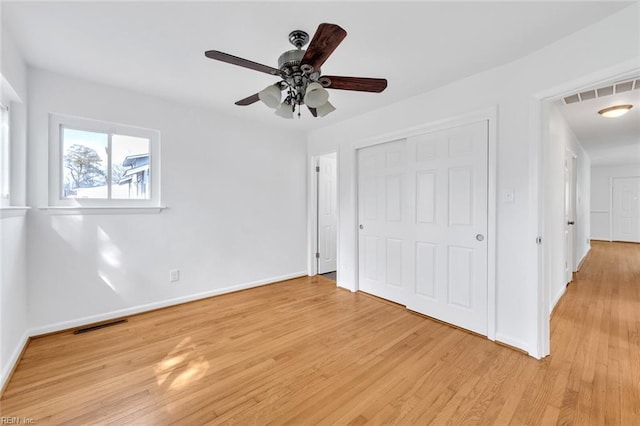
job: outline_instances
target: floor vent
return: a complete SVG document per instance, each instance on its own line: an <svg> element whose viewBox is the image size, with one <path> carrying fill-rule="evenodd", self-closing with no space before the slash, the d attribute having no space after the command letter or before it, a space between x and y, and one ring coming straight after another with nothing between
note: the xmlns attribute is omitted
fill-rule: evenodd
<svg viewBox="0 0 640 426"><path fill-rule="evenodd" d="M103 323L74 330L74 334L80 334L100 329L125 323L129 321L126 319L119 319L121 320L110 321L112 322Z"/></svg>

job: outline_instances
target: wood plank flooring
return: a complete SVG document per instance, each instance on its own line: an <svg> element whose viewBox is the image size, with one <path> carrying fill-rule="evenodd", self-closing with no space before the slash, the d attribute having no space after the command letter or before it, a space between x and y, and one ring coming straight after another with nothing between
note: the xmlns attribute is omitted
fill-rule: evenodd
<svg viewBox="0 0 640 426"><path fill-rule="evenodd" d="M513 425L585 424L640 425L640 244L593 242L591 256L568 289L552 317L552 355L542 362L479 337L439 323L366 295L335 289L335 283L321 277L297 279L130 317L128 323L79 335L69 332L32 339L0 402L0 415L26 417L38 424L190 425L211 424L480 424Z"/></svg>

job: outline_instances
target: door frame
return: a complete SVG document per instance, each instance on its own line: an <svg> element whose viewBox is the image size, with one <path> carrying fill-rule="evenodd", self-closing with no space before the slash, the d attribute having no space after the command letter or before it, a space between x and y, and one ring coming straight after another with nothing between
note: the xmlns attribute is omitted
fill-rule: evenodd
<svg viewBox="0 0 640 426"><path fill-rule="evenodd" d="M309 209L308 220L308 240L307 272L310 277L318 274L318 263L315 255L318 245L318 184L319 182L316 170L320 157L334 154L336 157L336 210L339 217L340 209L339 184L340 177L339 164L339 152L335 150L320 154L314 155L309 158L308 173L309 178L308 195L309 193L308 202ZM338 243L340 236L340 223L338 217L338 223L336 227L336 262L337 282L339 282L340 246Z"/></svg>
<svg viewBox="0 0 640 426"><path fill-rule="evenodd" d="M358 153L360 149L417 135L451 128L482 121L488 121L488 149L487 158L488 162L487 225L487 338L496 341L496 242L497 234L496 230L497 208L497 122L498 110L497 106L490 107L407 128L355 142L352 146L353 150L354 189L355 195L353 202L353 207L355 214L353 229L357 228L359 215L358 204L358 190L359 186L358 175ZM355 260L355 284L351 291L359 291L359 244L356 230L356 238L352 255Z"/></svg>
<svg viewBox="0 0 640 426"><path fill-rule="evenodd" d="M571 194L570 202L573 215L573 220L575 223L577 216L577 154L567 147L565 150L565 161L571 162L571 174L570 178ZM577 246L577 228L575 224L571 234L571 238L568 245L565 242L565 258L568 262L567 269L568 267L571 277L567 276L564 280L569 279L566 284L567 284L573 281L573 273L576 272L577 266L576 252ZM564 227L568 226L566 223Z"/></svg>
<svg viewBox="0 0 640 426"><path fill-rule="evenodd" d="M530 99L530 125L531 135L529 152L531 160L534 165L531 169L530 179L532 213L530 221L530 238L537 243L537 266L534 279L537 284L537 315L536 326L537 344L529 354L536 358L544 358L550 354L550 292L549 267L545 259L557 254L553 247L563 247L564 243L557 241L550 241L545 225L550 219L545 211L545 207L549 202L547 198L549 194L544 190L545 166L543 155L545 147L550 143L549 126L549 112L551 104L565 96L599 84L605 84L615 80L623 80L637 75L640 71L636 60L631 60L575 79L533 94Z"/></svg>

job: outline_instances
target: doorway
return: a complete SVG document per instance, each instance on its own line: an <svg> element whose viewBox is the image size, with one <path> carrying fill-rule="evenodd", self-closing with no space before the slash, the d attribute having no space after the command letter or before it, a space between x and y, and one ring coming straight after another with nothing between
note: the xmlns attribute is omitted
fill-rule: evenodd
<svg viewBox="0 0 640 426"><path fill-rule="evenodd" d="M337 154L334 152L316 157L315 164L316 221L315 234L315 269L318 274L337 281L337 158Z"/></svg>
<svg viewBox="0 0 640 426"><path fill-rule="evenodd" d="M564 291L564 284L573 280L573 273L580 267L580 261L586 259L593 230L593 218L608 214L609 211L594 210L590 197L592 193L590 171L594 165L591 153L587 162L575 161L575 152L568 153L554 141L549 128L555 107L561 102L565 105L576 104L574 111L582 113L578 105L587 105L596 118L599 108L591 108L596 99L602 98L607 101L606 96L618 95L618 85L638 75L637 65L622 64L622 65L584 77L535 96L539 109L532 109L535 115L532 120L541 122L540 134L535 136L542 143L532 147L532 155L537 158L537 196L538 216L537 225L539 250L537 275L538 289L538 341L536 357L541 358L550 354L550 322L552 310ZM613 158L612 154L605 154L605 147L599 147L591 140L593 152L598 154L601 161ZM594 131L603 141L607 141L606 151L618 154L611 146L612 138ZM575 133L571 132L582 147L584 132ZM567 120L567 126L570 130L571 116L562 114ZM558 194L558 188L564 188L563 195ZM595 93L594 97L588 98L589 93ZM590 153L586 144L584 151ZM613 88L610 92L602 89Z"/></svg>

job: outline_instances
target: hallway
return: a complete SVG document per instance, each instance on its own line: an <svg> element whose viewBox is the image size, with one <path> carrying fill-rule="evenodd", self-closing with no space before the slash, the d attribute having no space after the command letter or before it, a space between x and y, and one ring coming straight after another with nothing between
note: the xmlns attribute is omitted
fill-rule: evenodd
<svg viewBox="0 0 640 426"><path fill-rule="evenodd" d="M550 405L547 409L554 418L558 414L560 423L567 422L575 424L637 424L640 419L640 244L592 241L589 257L557 306L551 321L551 356L546 359L550 368L537 370L530 387L542 380L547 392L538 393L539 403L548 398Z"/></svg>

